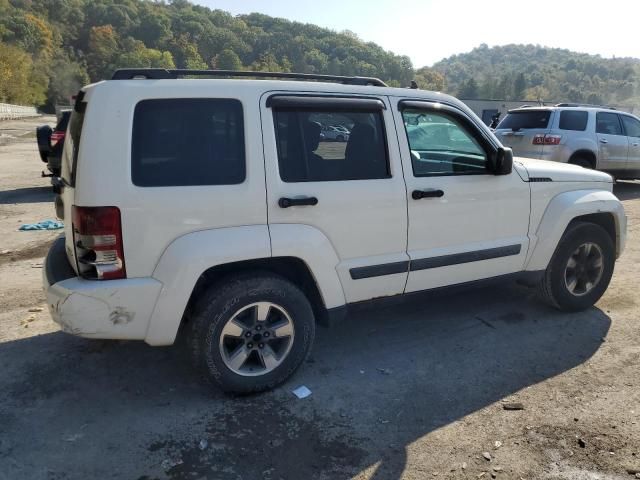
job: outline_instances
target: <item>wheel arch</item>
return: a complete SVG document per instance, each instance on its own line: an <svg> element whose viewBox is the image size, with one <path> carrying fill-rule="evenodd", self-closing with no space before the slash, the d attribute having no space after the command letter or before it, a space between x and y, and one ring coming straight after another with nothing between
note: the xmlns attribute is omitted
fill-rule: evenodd
<svg viewBox="0 0 640 480"><path fill-rule="evenodd" d="M302 259L295 257L267 257L220 264L206 269L199 277L191 293L182 318L180 328L181 330L188 323L190 316L197 301L206 290L217 283L224 282L225 277L239 273L254 272L264 272L277 275L289 281L301 289L310 301L316 320L320 323L325 323L327 319L327 309L318 284L309 267Z"/></svg>
<svg viewBox="0 0 640 480"><path fill-rule="evenodd" d="M169 345L174 342L180 326L194 295L194 291L211 279L218 279L232 271L255 269L270 271L290 280L306 289L319 321L325 320L326 310L345 305L344 293L336 269L339 259L328 238L316 228L305 225L281 225L275 224L220 228L189 233L176 239L167 247L154 270L152 277L162 283L162 288L151 317L144 341L151 345Z"/></svg>
<svg viewBox="0 0 640 480"><path fill-rule="evenodd" d="M579 159L584 159L590 162L591 168L595 169L597 166L597 156L592 150L588 149L580 149L573 153L569 158L568 163L572 164Z"/></svg>
<svg viewBox="0 0 640 480"><path fill-rule="evenodd" d="M613 241L616 249L616 258L620 255L624 249L626 238L626 217L621 203L611 192L604 190L581 190L561 193L553 198L547 207L543 216L535 231L534 241L525 266L525 270L536 271L545 270L560 240L569 226L577 222L589 222L600 226L609 234Z"/></svg>

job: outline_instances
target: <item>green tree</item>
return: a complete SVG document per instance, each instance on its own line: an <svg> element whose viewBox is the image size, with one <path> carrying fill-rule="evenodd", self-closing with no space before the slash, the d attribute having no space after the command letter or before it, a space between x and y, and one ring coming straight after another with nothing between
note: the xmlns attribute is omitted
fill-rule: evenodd
<svg viewBox="0 0 640 480"><path fill-rule="evenodd" d="M417 83L419 88L427 90L438 91L444 91L445 85L445 77L441 73L434 70L428 67L424 67L417 70L415 75L415 79Z"/></svg>
<svg viewBox="0 0 640 480"><path fill-rule="evenodd" d="M118 35L111 25L103 25L90 28L88 47L89 51L87 58L87 63L89 76L94 81L109 78L115 69L117 69L117 64L116 60L119 52Z"/></svg>
<svg viewBox="0 0 640 480"><path fill-rule="evenodd" d="M462 99L474 99L478 98L478 86L476 81L474 77L470 77L463 85L457 95Z"/></svg>
<svg viewBox="0 0 640 480"><path fill-rule="evenodd" d="M81 87L89 83L90 80L84 65L70 59L65 55L59 55L53 62L51 69L51 79L49 83L47 95L47 104L51 107L55 107L56 104L69 104L71 100L71 96L77 93Z"/></svg>
<svg viewBox="0 0 640 480"><path fill-rule="evenodd" d="M34 74L34 64L29 54L20 48L0 42L0 101L10 103L29 105L39 105L45 102L46 94L46 84L43 84L42 79Z"/></svg>
<svg viewBox="0 0 640 480"><path fill-rule="evenodd" d="M514 84L513 100L519 100L523 98L524 93L526 89L526 80L524 75L522 72L517 75Z"/></svg>
<svg viewBox="0 0 640 480"><path fill-rule="evenodd" d="M212 66L217 69L230 70L242 70L242 63L239 56L232 50L228 49L225 49L213 59Z"/></svg>
<svg viewBox="0 0 640 480"><path fill-rule="evenodd" d="M117 68L166 68L173 69L175 66L171 53L167 51L161 51L154 49L148 48L140 41L130 37L122 42L121 53L117 57L116 61Z"/></svg>

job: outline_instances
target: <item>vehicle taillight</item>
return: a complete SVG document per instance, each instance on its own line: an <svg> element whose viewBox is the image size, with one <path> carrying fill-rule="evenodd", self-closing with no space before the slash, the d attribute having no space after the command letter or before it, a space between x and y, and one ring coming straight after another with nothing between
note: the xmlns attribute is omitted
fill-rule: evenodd
<svg viewBox="0 0 640 480"><path fill-rule="evenodd" d="M73 228L74 242L79 274L85 278L106 280L126 278L125 262L123 248L120 210L116 207L83 207L73 206Z"/></svg>
<svg viewBox="0 0 640 480"><path fill-rule="evenodd" d="M53 131L50 138L52 144L58 143L60 141L64 140L65 136L65 132L63 131Z"/></svg>
<svg viewBox="0 0 640 480"><path fill-rule="evenodd" d="M562 138L562 135L540 134L536 134L533 138L532 144L537 145L559 145Z"/></svg>

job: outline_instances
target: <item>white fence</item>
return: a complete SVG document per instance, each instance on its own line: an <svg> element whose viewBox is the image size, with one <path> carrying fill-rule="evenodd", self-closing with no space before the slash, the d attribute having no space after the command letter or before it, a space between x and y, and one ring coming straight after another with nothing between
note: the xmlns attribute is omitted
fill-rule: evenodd
<svg viewBox="0 0 640 480"><path fill-rule="evenodd" d="M15 105L0 103L0 120L15 119L38 116L39 114L35 107Z"/></svg>

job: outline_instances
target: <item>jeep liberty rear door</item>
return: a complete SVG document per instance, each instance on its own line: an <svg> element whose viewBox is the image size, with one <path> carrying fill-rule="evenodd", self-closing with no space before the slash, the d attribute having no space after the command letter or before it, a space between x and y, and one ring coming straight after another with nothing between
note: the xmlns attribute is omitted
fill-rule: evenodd
<svg viewBox="0 0 640 480"><path fill-rule="evenodd" d="M403 293L408 272L406 195L393 119L386 97L365 97L309 95L291 92L268 92L263 95L261 102L269 226L274 256L291 255L289 251L280 247L283 238L296 237L296 246L324 262L334 262L347 303ZM338 125L350 132L346 141L325 137L322 133L323 127ZM325 254L327 248L335 253L334 261Z"/></svg>

